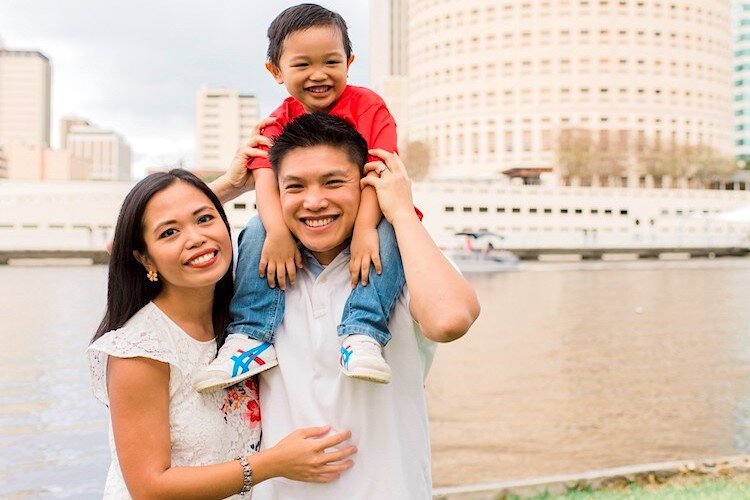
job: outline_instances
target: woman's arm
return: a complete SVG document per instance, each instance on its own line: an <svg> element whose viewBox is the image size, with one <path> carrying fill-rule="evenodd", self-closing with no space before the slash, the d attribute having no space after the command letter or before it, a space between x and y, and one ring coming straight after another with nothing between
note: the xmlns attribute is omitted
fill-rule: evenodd
<svg viewBox="0 0 750 500"><path fill-rule="evenodd" d="M376 187L379 203L383 213L395 230L410 296L410 310L425 336L437 342L447 342L455 340L464 335L479 315L480 308L475 292L467 281L444 256L429 235L414 211L411 190L411 182L398 155L381 150L371 150L369 153L382 158L388 168L378 176L369 175L362 179L361 184ZM370 162L366 167L367 172L377 170L384 162Z"/></svg>
<svg viewBox="0 0 750 500"><path fill-rule="evenodd" d="M251 171L246 167L253 158L267 158L267 150L273 143L271 139L260 134L267 128L276 122L276 118L272 116L262 120L251 130L251 138L244 144L239 147L227 171L208 185L222 203L226 203L255 187L255 181Z"/></svg>
<svg viewBox="0 0 750 500"><path fill-rule="evenodd" d="M108 363L108 390L113 433L119 462L128 489L133 498L157 499L161 498L200 499L225 498L241 491L243 484L243 469L237 460L207 466L185 467L171 467L169 411L169 364L141 357L127 359L110 357ZM324 451L340 444L350 436L349 431L322 438L330 428L324 427L297 430L271 449L249 456L255 484L272 477L283 476L292 479L313 482L329 482L337 479L341 472L351 467L352 462L346 458L357 450L352 446L331 452Z"/></svg>

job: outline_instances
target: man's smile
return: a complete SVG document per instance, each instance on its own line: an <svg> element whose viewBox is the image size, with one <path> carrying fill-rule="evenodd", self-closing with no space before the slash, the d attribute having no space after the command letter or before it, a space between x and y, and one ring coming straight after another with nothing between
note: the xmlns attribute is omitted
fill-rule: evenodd
<svg viewBox="0 0 750 500"><path fill-rule="evenodd" d="M335 214L331 215L310 217L303 217L300 219L307 227L316 229L323 228L329 225L339 218L341 214Z"/></svg>

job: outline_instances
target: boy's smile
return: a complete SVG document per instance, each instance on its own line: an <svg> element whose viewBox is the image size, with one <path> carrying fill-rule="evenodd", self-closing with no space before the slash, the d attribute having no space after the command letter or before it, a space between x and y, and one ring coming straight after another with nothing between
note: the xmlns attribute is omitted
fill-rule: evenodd
<svg viewBox="0 0 750 500"><path fill-rule="evenodd" d="M293 32L284 41L278 68L269 62L265 65L278 83L283 83L290 94L302 104L306 112L311 113L329 111L345 89L349 66L354 60L353 54L347 59L341 33L338 29L332 26L315 26L307 29Z"/></svg>

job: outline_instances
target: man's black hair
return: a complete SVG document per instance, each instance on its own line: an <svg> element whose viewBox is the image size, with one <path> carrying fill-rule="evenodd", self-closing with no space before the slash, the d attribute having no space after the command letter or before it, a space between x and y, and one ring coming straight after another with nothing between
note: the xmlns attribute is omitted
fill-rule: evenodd
<svg viewBox="0 0 750 500"><path fill-rule="evenodd" d="M317 4L306 3L287 8L274 19L268 29L267 33L268 41L267 58L274 66L278 67L283 49L284 42L289 35L298 31L306 30L313 27L326 26L337 28L341 35L345 53L348 61L352 51L351 42L349 38L347 26L342 16Z"/></svg>
<svg viewBox="0 0 750 500"><path fill-rule="evenodd" d="M343 118L323 113L314 113L310 114L304 114L290 122L276 139L269 151L269 159L274 171L278 175L279 166L286 155L294 149L318 146L329 146L344 151L352 163L358 166L361 177L368 154L367 142L359 132Z"/></svg>

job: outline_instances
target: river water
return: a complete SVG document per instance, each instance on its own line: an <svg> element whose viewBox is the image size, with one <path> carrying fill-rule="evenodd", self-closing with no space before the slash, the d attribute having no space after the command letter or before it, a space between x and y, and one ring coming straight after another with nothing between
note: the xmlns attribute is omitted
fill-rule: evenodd
<svg viewBox="0 0 750 500"><path fill-rule="evenodd" d="M435 485L451 485L572 472L627 464L750 452L750 259L675 262L649 261L618 263L524 264L518 271L470 277L480 297L483 313L470 334L453 344L441 346L426 385L430 412ZM100 498L109 459L106 437L107 410L91 396L83 351L101 316L105 299L106 268L101 266L65 267L0 267L0 498Z"/></svg>

